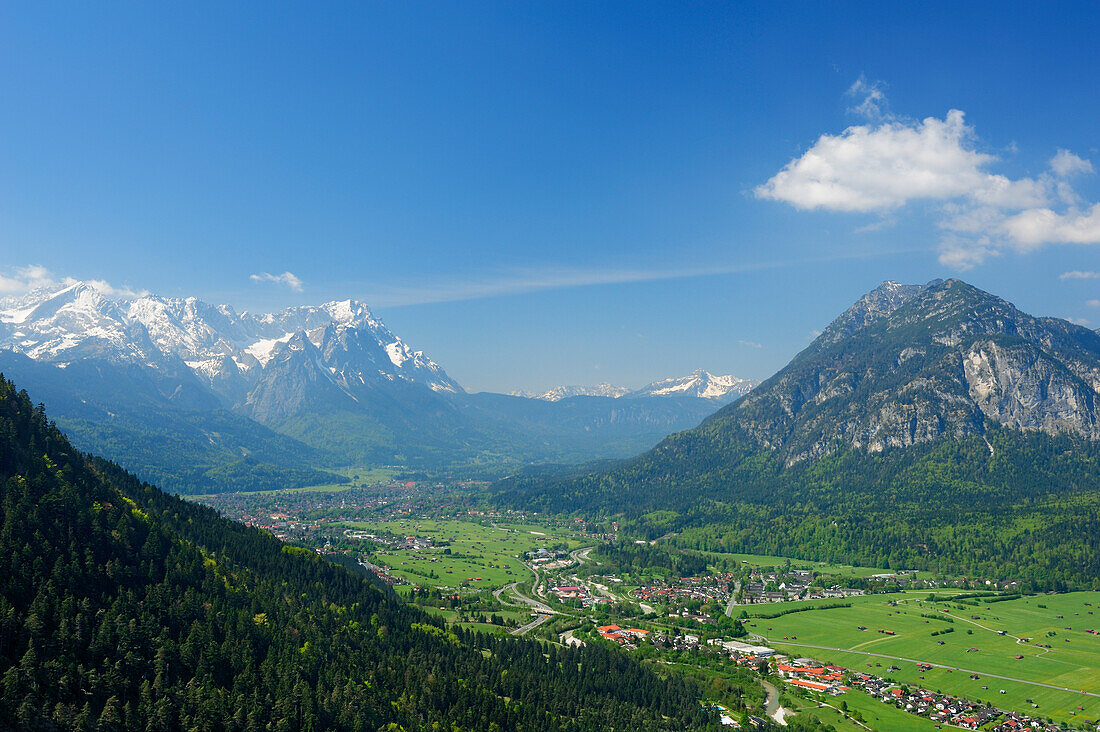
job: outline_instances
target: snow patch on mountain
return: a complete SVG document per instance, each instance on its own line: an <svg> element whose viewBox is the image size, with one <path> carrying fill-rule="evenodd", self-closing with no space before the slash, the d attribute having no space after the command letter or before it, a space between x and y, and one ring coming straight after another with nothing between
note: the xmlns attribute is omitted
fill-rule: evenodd
<svg viewBox="0 0 1100 732"><path fill-rule="evenodd" d="M266 366L272 357L276 345L280 343L286 343L295 335L294 332L289 332L278 338L268 339L260 339L245 349L244 350L258 361L261 367Z"/></svg>
<svg viewBox="0 0 1100 732"><path fill-rule="evenodd" d="M689 396L713 400L726 400L738 397L746 393L760 382L753 380L743 379L733 375L714 375L702 369L698 369L688 376L672 378L654 382L630 394L631 397L663 396Z"/></svg>
<svg viewBox="0 0 1100 732"><path fill-rule="evenodd" d="M630 392L630 388L615 386L605 382L594 386L584 386L576 385L555 387L542 393L525 392L521 393L514 393L514 395L554 402L567 398L579 396L592 396L618 398Z"/></svg>
<svg viewBox="0 0 1100 732"><path fill-rule="evenodd" d="M238 313L229 305L211 305L195 298L165 298L149 295L132 298L111 298L87 283L75 282L0 301L0 347L58 366L89 357L120 363L132 363L157 368L187 368L232 405L240 397L225 390L256 383L279 350L302 351L307 341L324 361L324 369L337 384L365 383L368 378L416 382L437 391L459 392L461 388L430 358L412 349L377 319L366 305L350 299L316 306L300 306L273 313Z"/></svg>
<svg viewBox="0 0 1100 732"><path fill-rule="evenodd" d="M523 391L511 392L515 396L554 401L576 396L596 396L616 398L637 398L687 396L717 401L729 401L746 393L760 382L754 380L744 379L731 375L714 375L700 368L688 376L671 378L658 381L636 390L604 383L593 386L560 386L541 393Z"/></svg>

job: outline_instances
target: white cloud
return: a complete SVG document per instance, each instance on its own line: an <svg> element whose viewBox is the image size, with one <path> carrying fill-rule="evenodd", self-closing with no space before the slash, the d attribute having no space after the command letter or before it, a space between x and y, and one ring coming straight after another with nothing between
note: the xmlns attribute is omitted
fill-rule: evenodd
<svg viewBox="0 0 1100 732"><path fill-rule="evenodd" d="M743 346L755 349L762 349L762 344L752 341L740 339L736 342Z"/></svg>
<svg viewBox="0 0 1100 732"><path fill-rule="evenodd" d="M1090 174L1094 172L1093 166L1090 161L1081 158L1068 150L1063 149L1059 149L1055 156L1050 160L1050 167L1054 174L1060 177L1067 177L1077 174Z"/></svg>
<svg viewBox="0 0 1100 732"><path fill-rule="evenodd" d="M1049 171L1035 177L1012 178L992 171L999 158L979 149L977 137L960 110L952 109L941 119L932 116L921 121L903 120L887 112L882 83L858 79L846 93L862 100L852 111L872 119L872 124L850 126L839 134L822 134L810 148L753 191L757 198L784 202L802 210L877 214L881 219L858 228L859 233L881 227L893 212L913 203L931 204L943 233L939 247L941 263L966 270L1007 249L1027 252L1048 244L1076 243L1089 244L1100 243L1100 206L1083 202L1066 179L1074 175L1093 173L1092 163L1063 148L1049 161Z"/></svg>
<svg viewBox="0 0 1100 732"><path fill-rule="evenodd" d="M789 203L797 208L867 213L893 210L915 200L947 200L965 198L992 205L1041 205L1048 200L1038 181L1027 179L1016 181L986 172L983 168L995 160L993 156L971 149L969 141L972 134L960 110L951 110L943 120L930 117L917 124L891 121L875 126L863 125L849 127L839 135L822 135L812 147L755 190L756 197Z"/></svg>
<svg viewBox="0 0 1100 732"><path fill-rule="evenodd" d="M1086 301L1086 305L1092 307L1100 307L1100 299L1091 299Z"/></svg>
<svg viewBox="0 0 1100 732"><path fill-rule="evenodd" d="M1062 280L1075 279L1100 279L1100 272L1082 271L1075 270L1073 271L1068 271L1061 274L1059 278Z"/></svg>
<svg viewBox="0 0 1100 732"><path fill-rule="evenodd" d="M999 256L1001 252L987 237L978 237L973 239L952 235L942 237L939 248L939 261L945 265L960 270L967 270L982 263L988 258Z"/></svg>
<svg viewBox="0 0 1100 732"><path fill-rule="evenodd" d="M1082 326L1088 326L1090 323L1090 321L1084 318L1074 317L1068 317L1067 320L1072 323Z"/></svg>
<svg viewBox="0 0 1100 732"><path fill-rule="evenodd" d="M869 82L862 75L845 93L860 100L855 107L849 108L848 113L857 114L872 120L877 120L889 116L887 99L885 93L885 83L880 81Z"/></svg>
<svg viewBox="0 0 1100 732"><path fill-rule="evenodd" d="M41 265L29 265L20 267L15 267L0 273L0 296L15 296L39 289L46 289L70 286L80 281L72 277L58 277ZM138 297L148 294L146 290L136 291L124 286L116 287L103 280L85 280L84 283L110 297Z"/></svg>
<svg viewBox="0 0 1100 732"><path fill-rule="evenodd" d="M52 286L56 283L51 274L46 268L40 265L30 265L21 267L12 268L5 273L0 273L0 295L15 295L39 288Z"/></svg>
<svg viewBox="0 0 1100 732"><path fill-rule="evenodd" d="M255 282L271 282L284 285L296 292L301 292L303 289L302 281L296 275L286 270L284 273L275 275L265 272L250 275L250 279Z"/></svg>
<svg viewBox="0 0 1100 732"><path fill-rule="evenodd" d="M1062 243L1091 244L1100 243L1100 204L1095 204L1085 212L1072 208L1062 215L1048 208L1041 208L1025 210L1006 219L1003 224L1004 231L1024 249L1031 249L1047 243Z"/></svg>
<svg viewBox="0 0 1100 732"><path fill-rule="evenodd" d="M114 286L103 280L94 279L88 280L85 283L102 293L110 297L129 298L138 298L146 296L150 294L148 290L143 289L139 290L135 290L126 286Z"/></svg>

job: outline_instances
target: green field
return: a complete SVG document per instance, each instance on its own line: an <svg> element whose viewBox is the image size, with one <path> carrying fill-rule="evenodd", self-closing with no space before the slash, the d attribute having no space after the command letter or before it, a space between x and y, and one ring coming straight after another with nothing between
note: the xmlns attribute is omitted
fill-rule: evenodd
<svg viewBox="0 0 1100 732"><path fill-rule="evenodd" d="M910 714L891 705L883 703L857 690L853 690L837 697L823 697L822 706L815 702L799 699L793 709L796 714L800 713L814 716L840 730L858 730L864 732L866 728L849 718L845 718L840 710L842 704L847 705L847 711L850 716L857 714L863 724L872 729L893 732L931 732L937 728L928 718ZM784 690L789 697L791 692Z"/></svg>
<svg viewBox="0 0 1100 732"><path fill-rule="evenodd" d="M292 489L261 491L258 494L268 494L280 492L298 493L319 492L337 492L365 486L374 486L391 481L400 470L399 468L375 467L377 468L354 468L338 469L328 471L342 475L348 479L348 483L323 484Z"/></svg>
<svg viewBox="0 0 1100 732"><path fill-rule="evenodd" d="M928 688L1059 721L1074 721L1071 711L1077 711L1077 720L1100 718L1100 697L1036 686L1033 682L1100 694L1100 637L1084 632L1100 626L1100 591L1029 597L998 603L927 602L927 591L850 598L851 607L798 612L771 619L750 619L749 630L767 638L772 645L793 656L807 656ZM912 661L894 660L891 656L956 667L967 671L934 668L922 674ZM824 604L820 601L758 607L757 612L772 612L789 607ZM932 637L931 632L951 627L954 632ZM824 650L807 646L841 648L847 651ZM895 635L880 634L879 630L893 630ZM971 680L969 672L976 672L981 678ZM1039 643L1052 645L1051 649L1038 647ZM899 671L889 671L891 665L900 666ZM954 622L920 616L924 614ZM1033 710L1029 698L1039 706ZM993 674L1011 679L992 678Z"/></svg>
<svg viewBox="0 0 1100 732"><path fill-rule="evenodd" d="M458 611L426 606L420 607L429 614L443 618L450 625L456 625L468 629L499 634L509 634L513 628L511 627L471 621L464 621ZM530 613L525 611L501 610L481 613L487 617L491 615L498 615L506 621L512 621L517 627L526 623L531 619Z"/></svg>
<svg viewBox="0 0 1100 732"><path fill-rule="evenodd" d="M494 589L515 581L527 582L533 579L532 573L517 557L528 551L557 544L566 544L571 549L585 545L564 529L539 525L501 523L494 525L458 520L401 519L389 521L346 522L339 525L379 534L387 533L402 536L430 537L436 542L448 542L449 546L431 548L417 552L409 550L385 550L372 555L372 562L389 566L393 574L399 575L416 585L445 588Z"/></svg>
<svg viewBox="0 0 1100 732"><path fill-rule="evenodd" d="M729 568L736 564L765 568L784 567L789 562L792 569L810 569L824 575L835 576L842 585L844 577L865 578L880 574L892 574L899 571L879 568L863 567L824 562L820 562L765 555L714 552L708 551L699 551L697 553ZM916 576L921 579L931 578L932 572L919 572Z"/></svg>
<svg viewBox="0 0 1100 732"><path fill-rule="evenodd" d="M378 467L370 468L324 469L330 472L349 478L347 483L331 483L295 488L280 488L252 491L240 491L240 495L272 495L280 493L324 493L339 492L366 486L373 486L390 481L401 469L397 468ZM226 494L208 494L202 495L188 496L192 500L199 500L213 498Z"/></svg>

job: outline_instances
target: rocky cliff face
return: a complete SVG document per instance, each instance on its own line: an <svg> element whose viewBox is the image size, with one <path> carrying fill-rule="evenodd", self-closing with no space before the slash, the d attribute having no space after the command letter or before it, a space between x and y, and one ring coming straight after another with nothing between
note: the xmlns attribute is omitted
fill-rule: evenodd
<svg viewBox="0 0 1100 732"><path fill-rule="evenodd" d="M1097 409L1100 380L1100 337L1094 331L1056 319L1031 317L1001 299L954 279L921 286L906 286L889 282L860 299L786 368L715 417L708 429L731 429L781 453L787 464L811 460L845 445L873 452L951 437L981 436L990 422L1006 427L1100 439Z"/></svg>

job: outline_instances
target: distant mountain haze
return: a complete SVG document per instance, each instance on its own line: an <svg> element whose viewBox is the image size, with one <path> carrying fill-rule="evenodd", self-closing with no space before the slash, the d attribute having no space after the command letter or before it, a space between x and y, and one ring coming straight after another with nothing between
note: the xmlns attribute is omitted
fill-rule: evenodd
<svg viewBox="0 0 1100 732"><path fill-rule="evenodd" d="M655 396L690 396L725 403L742 396L757 385L759 381L744 379L732 375L716 376L702 369L698 369L687 376L670 378L651 383L639 389L635 389L603 383L592 386L559 386L541 393L527 392L513 392L512 395L555 401L574 396L599 396L617 398L637 398Z"/></svg>
<svg viewBox="0 0 1100 732"><path fill-rule="evenodd" d="M339 479L315 468L368 464L405 465L418 468L492 471L531 462L575 462L633 454L657 442L667 433L694 426L718 407L745 392L754 382L697 372L628 393L612 388L554 390L535 401L492 394L468 394L436 362L389 331L364 303L348 300L255 314L190 298L111 298L90 285L78 282L0 301L0 368L49 405L59 422L82 448L98 451L174 491L203 492L248 487L288 487Z"/></svg>

